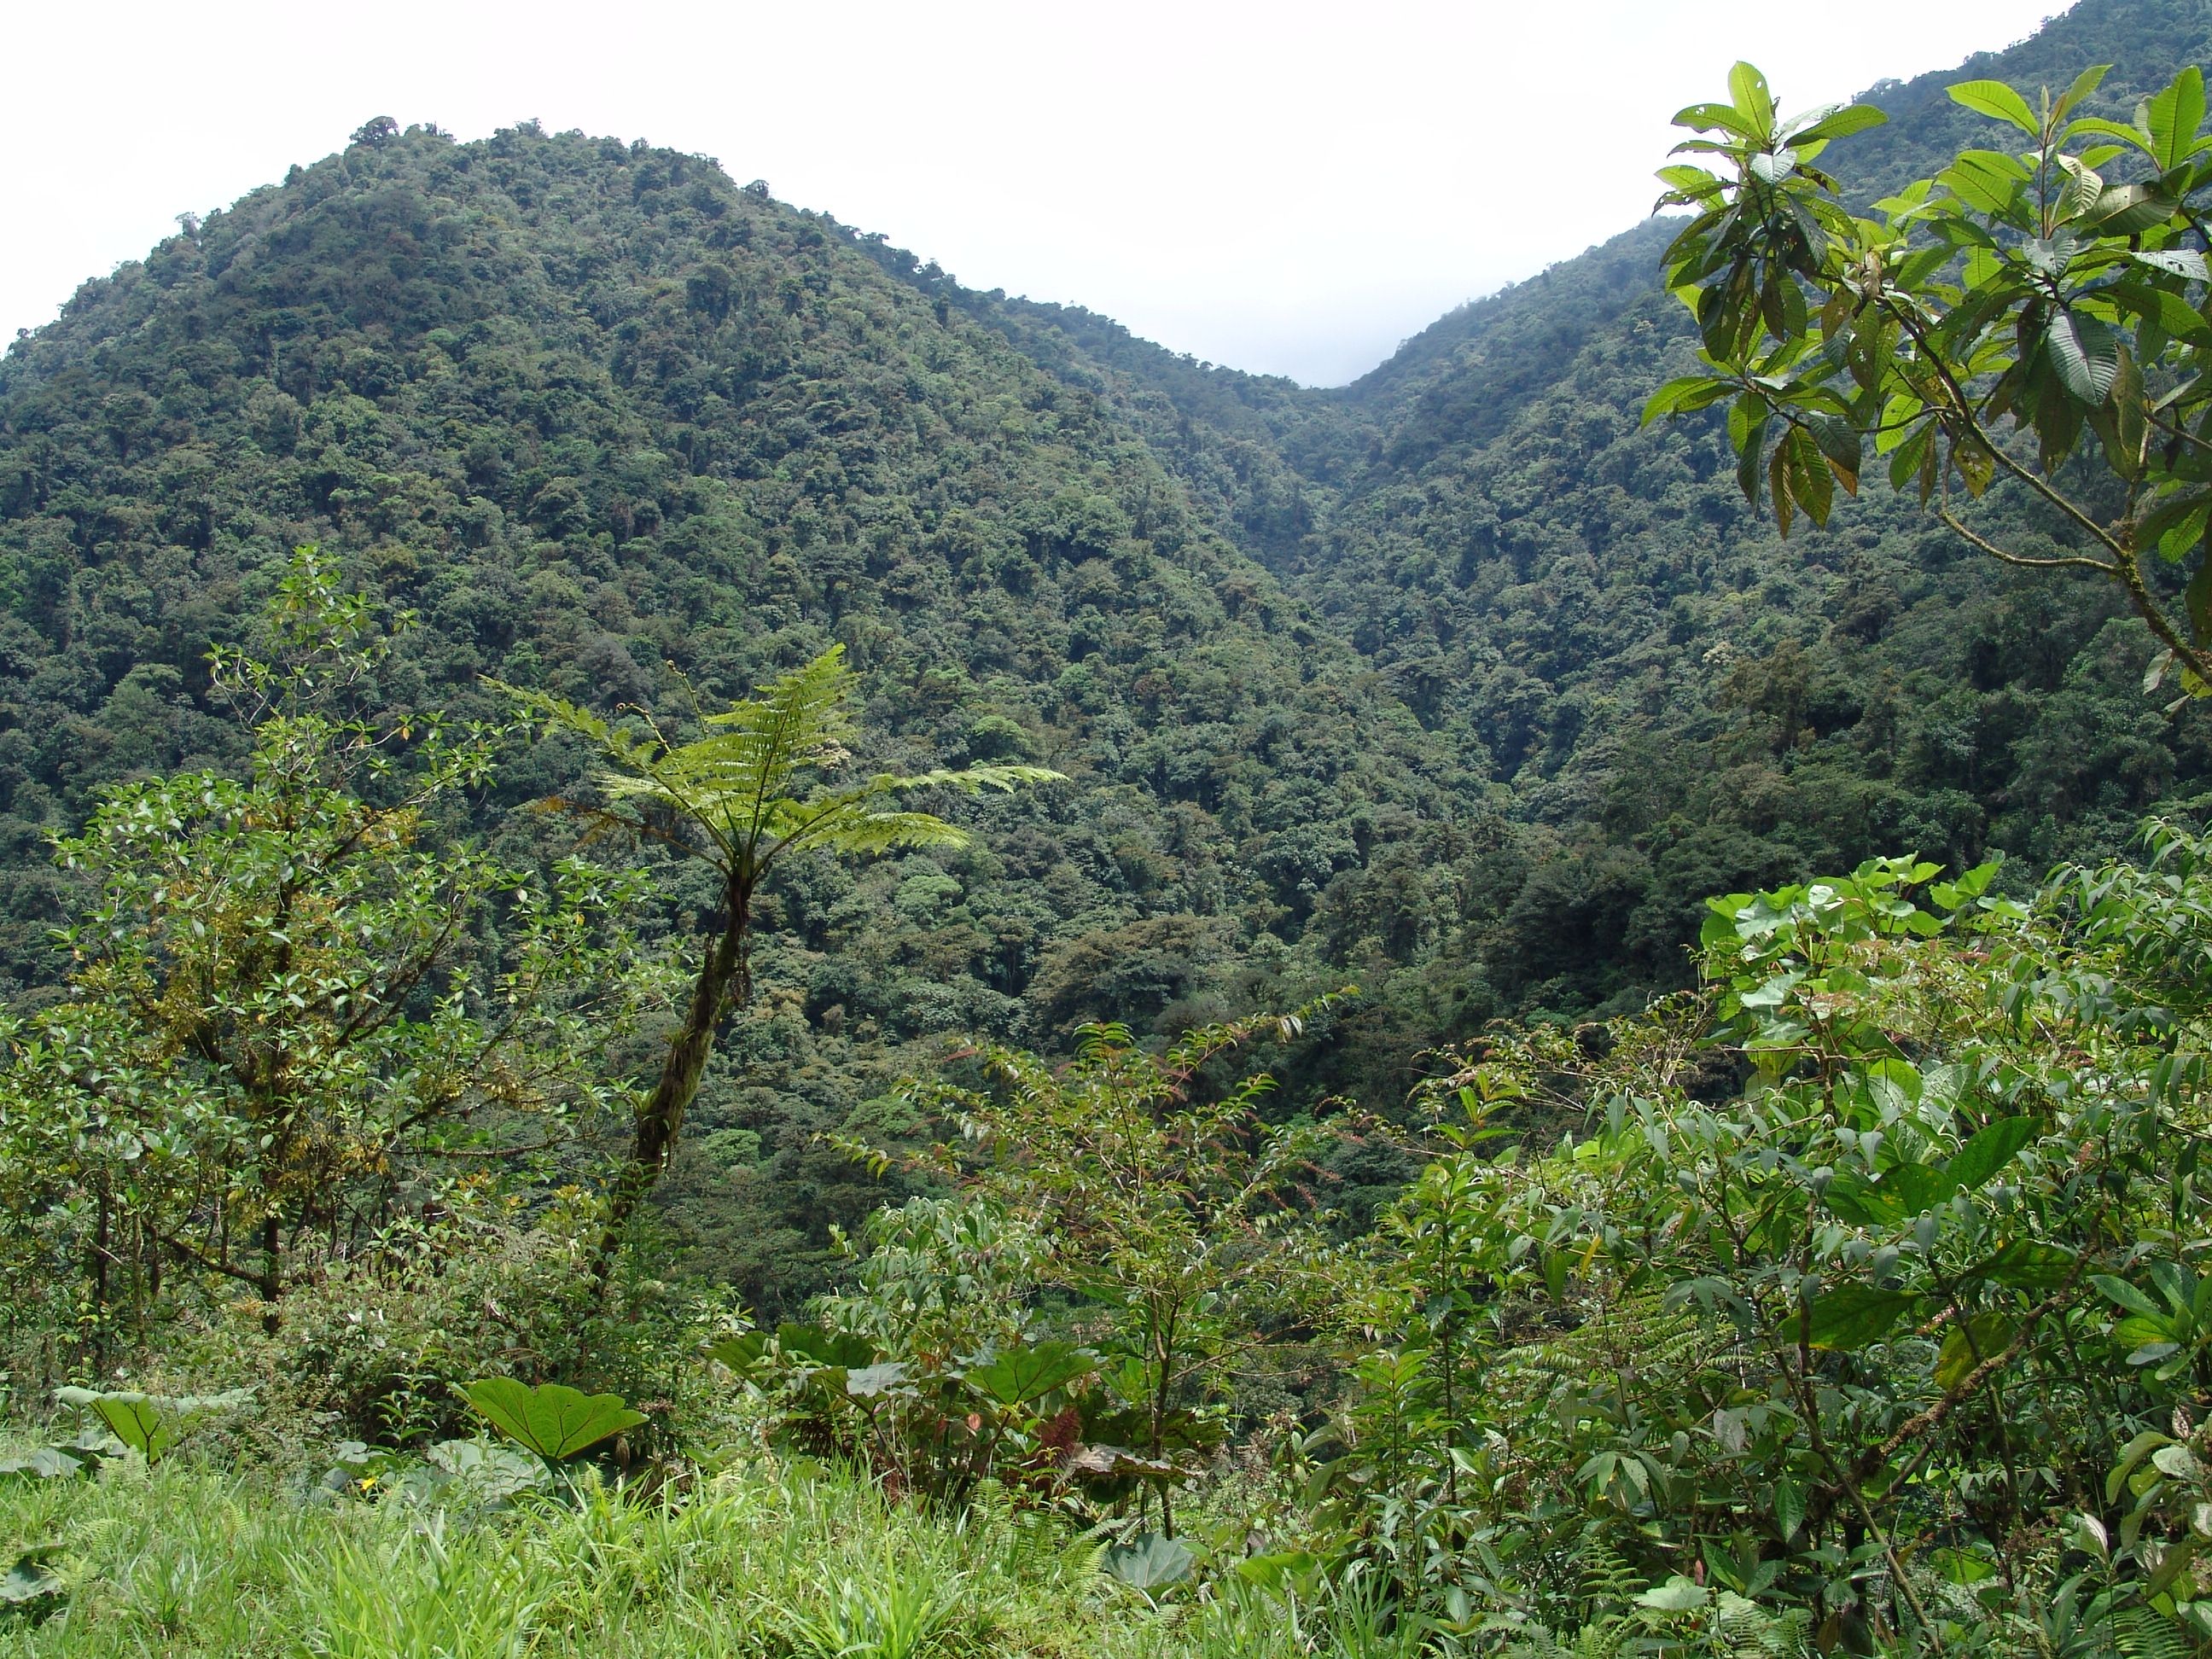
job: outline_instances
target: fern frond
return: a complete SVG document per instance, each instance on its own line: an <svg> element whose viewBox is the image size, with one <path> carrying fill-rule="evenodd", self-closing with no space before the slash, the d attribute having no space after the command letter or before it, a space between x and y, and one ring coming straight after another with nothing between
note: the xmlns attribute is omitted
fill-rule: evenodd
<svg viewBox="0 0 2212 1659"><path fill-rule="evenodd" d="M2114 1649L2127 1659L2191 1659L2202 1650L2186 1638L2172 1620L2148 1607L2136 1606L2124 1608L2113 1614L2111 1626Z"/></svg>
<svg viewBox="0 0 2212 1659"><path fill-rule="evenodd" d="M1063 781L1066 775L1049 768L1025 765L981 765L957 769L939 769L920 774L902 775L881 775L871 779L866 787L872 791L885 793L935 787L952 787L971 794L988 790L1011 792L1023 786Z"/></svg>

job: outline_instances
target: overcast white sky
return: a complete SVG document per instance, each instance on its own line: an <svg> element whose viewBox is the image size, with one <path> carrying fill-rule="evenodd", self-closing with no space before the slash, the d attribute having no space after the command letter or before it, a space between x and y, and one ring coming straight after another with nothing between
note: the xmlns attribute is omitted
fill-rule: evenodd
<svg viewBox="0 0 2212 1659"><path fill-rule="evenodd" d="M292 3L16 0L0 12L9 90L0 106L1 339L48 320L76 283L143 253L185 210L204 212L335 149L368 116L436 122L467 139L526 118L716 155L739 182L763 176L781 198L885 234L974 286L1081 304L1198 357L1324 385L1355 377L1450 306L1528 275L1635 222L1650 208L1674 109L1718 93L1735 57L1759 62L1789 108L1839 100L1884 76L1907 77L2021 39L2065 0L1857 0L1844 9L1730 0L1126 0L1085 6L967 0L764 4L753 0L539 0L529 5L447 0L308 8Z"/></svg>

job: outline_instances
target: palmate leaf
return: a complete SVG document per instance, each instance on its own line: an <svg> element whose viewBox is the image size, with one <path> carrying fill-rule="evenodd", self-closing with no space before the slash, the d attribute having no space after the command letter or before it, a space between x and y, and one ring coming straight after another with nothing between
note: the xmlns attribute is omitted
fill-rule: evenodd
<svg viewBox="0 0 2212 1659"><path fill-rule="evenodd" d="M51 1565L64 1553L64 1545L48 1544L21 1551L8 1571L0 1576L0 1608L18 1609L35 1613L47 1610L66 1591L64 1582Z"/></svg>
<svg viewBox="0 0 2212 1659"><path fill-rule="evenodd" d="M1133 1589L1146 1592L1188 1577L1197 1560L1194 1552L1176 1540L1157 1532L1143 1534L1128 1543L1111 1547L1100 1556L1100 1571Z"/></svg>
<svg viewBox="0 0 2212 1659"><path fill-rule="evenodd" d="M965 1382L1001 1406L1012 1407L1029 1404L1078 1379L1095 1373L1098 1364L1097 1354L1063 1341L1047 1341L1032 1346L1012 1348L981 1364L969 1365L963 1373Z"/></svg>
<svg viewBox="0 0 2212 1659"><path fill-rule="evenodd" d="M589 1395L566 1385L550 1383L532 1388L510 1377L493 1377L472 1382L459 1390L471 1405L499 1431L549 1463L568 1458L612 1436L642 1424L647 1419L613 1394Z"/></svg>
<svg viewBox="0 0 2212 1659"><path fill-rule="evenodd" d="M15 1476L40 1480L66 1479L82 1474L88 1463L62 1447L41 1446L27 1454L0 1457L0 1477Z"/></svg>
<svg viewBox="0 0 2212 1659"><path fill-rule="evenodd" d="M210 1413L238 1408L252 1401L252 1390L240 1389L210 1395L166 1396L132 1391L100 1391L70 1386L55 1391L58 1402L92 1414L127 1447L142 1454L149 1464L158 1462L196 1420Z"/></svg>
<svg viewBox="0 0 2212 1659"><path fill-rule="evenodd" d="M875 1361L877 1351L866 1339L848 1332L832 1331L817 1325L803 1325L787 1322L777 1327L776 1345L786 1357L823 1366L842 1369L866 1368Z"/></svg>

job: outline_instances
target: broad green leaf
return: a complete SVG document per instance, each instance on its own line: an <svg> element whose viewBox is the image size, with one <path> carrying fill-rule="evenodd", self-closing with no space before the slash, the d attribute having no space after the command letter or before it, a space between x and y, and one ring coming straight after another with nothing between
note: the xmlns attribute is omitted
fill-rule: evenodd
<svg viewBox="0 0 2212 1659"><path fill-rule="evenodd" d="M2153 1453L2150 1461L2154 1468L2176 1480L2196 1480L2202 1477L2203 1466L2185 1445L2171 1444L2161 1447Z"/></svg>
<svg viewBox="0 0 2212 1659"><path fill-rule="evenodd" d="M1889 472L1893 487L1902 491L1917 473L1932 480L1937 433L1936 423L1931 419L1917 427L1905 437L1891 460ZM1929 491L1923 487L1923 499Z"/></svg>
<svg viewBox="0 0 2212 1659"><path fill-rule="evenodd" d="M1237 1575L1247 1582L1271 1589L1280 1589L1312 1582L1322 1559L1306 1549L1285 1548L1246 1557L1237 1564Z"/></svg>
<svg viewBox="0 0 2212 1659"><path fill-rule="evenodd" d="M1950 167L1937 174L1937 181L1976 211L2002 217L2020 199L2029 174L2014 157L1993 151L1969 151L1962 153Z"/></svg>
<svg viewBox="0 0 2212 1659"><path fill-rule="evenodd" d="M492 1377L474 1382L459 1390L471 1405L499 1431L550 1463L571 1457L609 1437L644 1423L646 1419L614 1394L588 1395L565 1384L550 1383L532 1387L510 1377Z"/></svg>
<svg viewBox="0 0 2212 1659"><path fill-rule="evenodd" d="M1837 1174L1821 1192L1821 1202L1837 1217L1851 1225L1870 1228L1890 1227L1903 1218L1887 1194L1854 1172Z"/></svg>
<svg viewBox="0 0 2212 1659"><path fill-rule="evenodd" d="M1194 1553L1181 1541L1158 1532L1148 1532L1125 1544L1113 1546L1102 1553L1099 1563L1102 1571L1135 1589L1148 1591L1179 1582L1189 1577L1197 1559Z"/></svg>
<svg viewBox="0 0 2212 1659"><path fill-rule="evenodd" d="M1824 1286L1811 1304L1808 1344L1814 1348L1854 1352L1880 1340L1914 1302L1906 1293L1848 1282L1831 1288Z"/></svg>
<svg viewBox="0 0 2212 1659"><path fill-rule="evenodd" d="M240 1389L211 1395L164 1396L133 1391L100 1391L70 1386L55 1391L58 1402L93 1414L129 1449L140 1452L149 1464L156 1462L176 1443L193 1421L210 1413L240 1407L252 1401L252 1389Z"/></svg>
<svg viewBox="0 0 2212 1659"><path fill-rule="evenodd" d="M1701 131L1723 131L1739 137L1750 138L1755 136L1752 129L1732 105L1705 101L1680 109L1672 118L1672 125Z"/></svg>
<svg viewBox="0 0 2212 1659"><path fill-rule="evenodd" d="M2191 158L2206 106L2202 71L2193 64L2184 69L2168 86L2143 102L2140 117L2150 137L2154 159L2161 171L2172 171Z"/></svg>
<svg viewBox="0 0 2212 1659"><path fill-rule="evenodd" d="M857 1398L875 1398L888 1394L907 1381L909 1368L904 1362L890 1361L850 1370L845 1374L844 1390L848 1395Z"/></svg>
<svg viewBox="0 0 2212 1659"><path fill-rule="evenodd" d="M2110 1535L2101 1520L2085 1513L2076 1513L2069 1529L2069 1538L2075 1547L2101 1559L2108 1559L2110 1552Z"/></svg>
<svg viewBox="0 0 2212 1659"><path fill-rule="evenodd" d="M1954 85L1948 89L1953 100L1977 112L2012 124L2031 137L2039 137L2040 128L2033 112L2020 94L1999 81L1978 80Z"/></svg>
<svg viewBox="0 0 2212 1659"><path fill-rule="evenodd" d="M1747 121L1756 137L1764 138L1774 131L1775 106L1765 77L1756 67L1747 62L1740 61L1732 66L1729 74L1729 88L1736 112Z"/></svg>
<svg viewBox="0 0 2212 1659"><path fill-rule="evenodd" d="M17 1607L34 1607L39 1603L58 1599L65 1590L64 1582L51 1565L64 1554L64 1546L58 1544L48 1544L19 1552L7 1572L0 1575L0 1604Z"/></svg>
<svg viewBox="0 0 2212 1659"><path fill-rule="evenodd" d="M2202 540L2212 515L2212 495L2193 492L2166 496L2144 514L2136 526L2136 542L2139 547L2155 545L2162 557L2171 562L2178 562Z"/></svg>
<svg viewBox="0 0 2212 1659"><path fill-rule="evenodd" d="M2033 1290L2052 1288L2064 1282L2073 1268L2075 1258L2063 1249L2038 1241L2015 1238L1970 1271L1968 1277L1987 1279L2011 1288Z"/></svg>
<svg viewBox="0 0 2212 1659"><path fill-rule="evenodd" d="M85 1471L87 1463L60 1447L41 1446L26 1454L0 1457L0 1478L13 1475L40 1480L71 1478Z"/></svg>
<svg viewBox="0 0 2212 1659"><path fill-rule="evenodd" d="M1876 1060L1866 1066L1864 1075L1869 1093L1876 1104L1892 1117L1920 1103L1925 1085L1920 1070L1908 1060L1893 1056Z"/></svg>
<svg viewBox="0 0 2212 1659"><path fill-rule="evenodd" d="M750 1331L726 1339L707 1349L708 1357L741 1374L750 1371L763 1359L769 1348L769 1340L768 1334L759 1331Z"/></svg>
<svg viewBox="0 0 2212 1659"><path fill-rule="evenodd" d="M2033 1120L2024 1117L2000 1120L1978 1130L1946 1164L1947 1174L1957 1188L1970 1191L1979 1188L2035 1138L2036 1126Z"/></svg>
<svg viewBox="0 0 2212 1659"><path fill-rule="evenodd" d="M2131 127L2099 117L2081 117L2070 122L2063 135L2069 140L2082 136L2099 136L2119 140L2124 144L2148 154L2151 147L2142 131Z"/></svg>
<svg viewBox="0 0 2212 1659"><path fill-rule="evenodd" d="M1972 1316L1962 1324L1954 1324L1947 1334L1940 1350L1934 1378L1939 1387L1948 1390L1959 1386L1978 1364L2002 1352L2013 1338L2013 1322L2000 1314L1983 1313Z"/></svg>
<svg viewBox="0 0 2212 1659"><path fill-rule="evenodd" d="M2056 120L2063 121L2075 108L2100 86L2112 67L2108 64L2091 65L2081 72L2053 106L2052 113Z"/></svg>
<svg viewBox="0 0 2212 1659"><path fill-rule="evenodd" d="M2130 256L2138 263L2163 272L2200 283L2212 280L2212 275L2208 275L2207 257L2202 252L2192 249L2178 248L2166 250L2136 251Z"/></svg>
<svg viewBox="0 0 2212 1659"><path fill-rule="evenodd" d="M2061 309L2051 315L2045 338L2046 353L2067 390L2083 404L2101 404L2118 376L2120 368L2117 341L2110 327L2100 319L2081 312Z"/></svg>
<svg viewBox="0 0 2212 1659"><path fill-rule="evenodd" d="M777 1327L776 1345L786 1353L823 1365L850 1369L865 1367L876 1361L876 1350L866 1340L847 1333L832 1333L819 1326L787 1322Z"/></svg>
<svg viewBox="0 0 2212 1659"><path fill-rule="evenodd" d="M963 1374L965 1382L1001 1406L1014 1407L1035 1401L1079 1378L1096 1373L1098 1358L1091 1352L1062 1341L1048 1341L1011 1348L983 1364L969 1366Z"/></svg>
<svg viewBox="0 0 2212 1659"><path fill-rule="evenodd" d="M1706 900L1706 914L1701 924L1700 943L1708 949L1735 945L1741 940L1736 918L1753 902L1754 895L1732 894Z"/></svg>
<svg viewBox="0 0 2212 1659"><path fill-rule="evenodd" d="M1659 1611L1684 1612L1704 1607L1711 1599L1711 1592L1688 1577L1676 1575L1671 1577L1662 1584L1645 1590L1635 1598L1636 1606Z"/></svg>
<svg viewBox="0 0 2212 1659"><path fill-rule="evenodd" d="M2130 1314L2140 1314L2147 1318L2163 1318L2163 1309L2124 1279L2114 1279L2109 1274L2090 1274L2087 1280L2104 1293L2104 1298L2118 1307L2125 1307Z"/></svg>
<svg viewBox="0 0 2212 1659"><path fill-rule="evenodd" d="M510 1447L480 1439L436 1442L425 1455L429 1467L447 1480L458 1485L474 1503L495 1506L503 1504L519 1493L539 1486L545 1477L546 1464Z"/></svg>
<svg viewBox="0 0 2212 1659"><path fill-rule="evenodd" d="M1935 1551L1931 1558L1939 1572L1949 1583L1963 1586L1987 1581L1999 1574L2000 1567L1989 1559L1965 1549L1951 1548Z"/></svg>
<svg viewBox="0 0 2212 1659"><path fill-rule="evenodd" d="M2163 1315L2150 1316L2131 1315L2118 1322L2114 1331L2115 1337L2123 1346L2137 1353L2145 1349L2159 1350L2147 1358L2131 1357L2130 1363L2139 1364L2163 1357L2177 1346L2173 1322Z"/></svg>
<svg viewBox="0 0 2212 1659"><path fill-rule="evenodd" d="M1806 1493L1802 1485L1785 1476L1776 1480L1773 1494L1773 1516L1778 1537L1786 1544L1794 1539L1802 1523L1806 1510Z"/></svg>
<svg viewBox="0 0 2212 1659"><path fill-rule="evenodd" d="M1824 1203L1841 1218L1861 1226L1890 1226L1917 1216L1951 1196L1959 1188L1946 1170L1935 1165L1910 1164L1893 1165L1872 1182L1850 1170L1833 1177L1823 1195Z"/></svg>
<svg viewBox="0 0 2212 1659"><path fill-rule="evenodd" d="M1889 118L1886 112L1875 105L1854 102L1822 117L1816 124L1793 135L1793 142L1802 146L1820 141L1834 141L1886 124Z"/></svg>
<svg viewBox="0 0 2212 1659"><path fill-rule="evenodd" d="M2106 290L2115 303L2126 312L2154 324L2166 334L2198 345L2212 344L2212 325L2180 295L2165 288L2154 288L2145 283L2123 281Z"/></svg>
<svg viewBox="0 0 2212 1659"><path fill-rule="evenodd" d="M2081 223L2106 236L2132 235L2166 222L2176 212L2177 204L2155 185L2138 183L2107 187L2081 216Z"/></svg>
<svg viewBox="0 0 2212 1659"><path fill-rule="evenodd" d="M1734 383L1711 376L1687 376L1671 380L1656 391L1646 403L1641 416L1641 423L1646 425L1661 417L1704 409L1725 398L1735 389Z"/></svg>

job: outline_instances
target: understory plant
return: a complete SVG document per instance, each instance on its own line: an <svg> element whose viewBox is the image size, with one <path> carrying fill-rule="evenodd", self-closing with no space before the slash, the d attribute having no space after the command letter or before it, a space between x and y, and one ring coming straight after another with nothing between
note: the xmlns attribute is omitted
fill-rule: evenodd
<svg viewBox="0 0 2212 1659"><path fill-rule="evenodd" d="M1310 1120L1273 1124L1261 1113L1273 1079L1233 1064L1239 1053L1260 1040L1293 1041L1334 1002L1328 998L1290 1015L1264 1016L1192 1031L1159 1054L1147 1051L1118 1024L1084 1027L1073 1060L1063 1067L1005 1046L987 1048L973 1059L983 1085L930 1085L915 1093L927 1115L958 1133L914 1160L1033 1243L1030 1294L1057 1297L1065 1329L1097 1351L1102 1385L1072 1398L1060 1443L1079 1441L1091 1473L1109 1484L1134 1485L1172 1536L1176 1487L1200 1473L1224 1436L1228 1370L1296 1342L1301 1295L1328 1249L1320 1222L1316 1159L1335 1131ZM881 1170L890 1155L849 1142L848 1149Z"/></svg>
<svg viewBox="0 0 2212 1659"><path fill-rule="evenodd" d="M2158 825L2148 863L2066 870L2025 900L2000 896L1992 866L1952 878L1912 859L1874 861L1849 876L1712 901L1700 991L1600 1031L1499 1030L1437 1090L1434 1154L1377 1237L1378 1267L1347 1333L1364 1336L1354 1395L1316 1472L1358 1554L1385 1565L1413 1605L1456 1607L1475 1627L1571 1629L1672 1596L1686 1608L1724 1594L1775 1613L1806 1607L1820 1650L2119 1651L2212 1639L2198 1430L2212 1401L2212 1333L2200 1326L2207 973L2212 973L2212 843L2177 826ZM1579 1125L1554 1145L1532 1128L1565 1114Z"/></svg>

